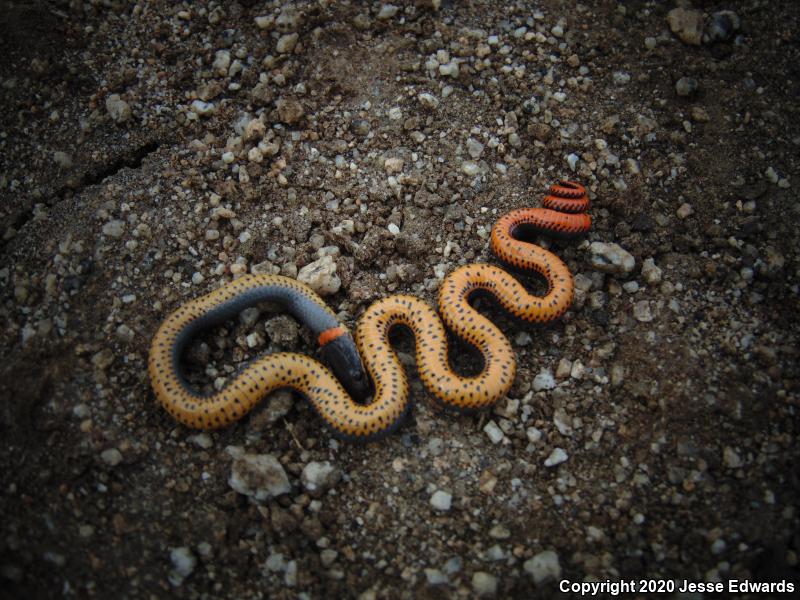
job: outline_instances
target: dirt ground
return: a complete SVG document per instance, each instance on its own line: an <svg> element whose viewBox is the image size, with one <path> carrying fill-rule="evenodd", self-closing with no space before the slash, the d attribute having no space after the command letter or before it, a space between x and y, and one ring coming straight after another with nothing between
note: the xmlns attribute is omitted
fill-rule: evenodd
<svg viewBox="0 0 800 600"><path fill-rule="evenodd" d="M557 597L560 581L782 582L799 586L798 431L800 104L800 5L759 0L682 3L685 18L700 17L707 39L667 23L672 2L625 1L301 2L7 1L0 2L0 274L3 332L0 336L0 598L276 598ZM248 271L293 275L328 253L342 286L325 299L350 328L372 301L397 291L433 302L442 276L466 262L495 262L487 245L491 225L505 210L539 204L549 185L563 177L581 181L591 191L593 227L584 240L547 242L575 274L577 297L565 317L539 327L519 325L489 302L479 308L506 331L519 358L518 376L508 397L484 415L460 416L437 410L413 373L412 338L400 334L397 346L412 369L413 411L400 430L378 443L355 445L336 441L304 399L279 392L238 424L206 434L179 425L155 402L146 371L149 342L163 318L177 307ZM247 360L278 348L314 353L307 331L265 307L200 337L186 356L189 376L200 389L219 387ZM617 243L636 265L597 265L603 247ZM454 341L457 367L476 368L464 346ZM702 593L643 593L639 595L699 598ZM257 466L242 482L239 471L251 458Z"/></svg>

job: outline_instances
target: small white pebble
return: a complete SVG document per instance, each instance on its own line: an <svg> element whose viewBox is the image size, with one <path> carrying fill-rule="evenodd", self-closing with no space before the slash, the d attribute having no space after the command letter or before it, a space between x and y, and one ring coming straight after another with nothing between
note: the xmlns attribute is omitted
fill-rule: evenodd
<svg viewBox="0 0 800 600"><path fill-rule="evenodd" d="M191 574L195 568L197 560L188 547L179 547L171 550L170 555L170 559L176 571L180 576L185 578Z"/></svg>
<svg viewBox="0 0 800 600"><path fill-rule="evenodd" d="M491 420L484 426L483 430L488 436L493 444L497 444L502 441L505 436L503 432L497 424L492 420Z"/></svg>
<svg viewBox="0 0 800 600"><path fill-rule="evenodd" d="M575 171L578 160L579 162L579 158L576 154L572 153L566 157L566 161L572 171Z"/></svg>
<svg viewBox="0 0 800 600"><path fill-rule="evenodd" d="M122 462L123 456L117 448L111 448L106 450L101 453L101 459L108 465L112 467L116 466Z"/></svg>
<svg viewBox="0 0 800 600"><path fill-rule="evenodd" d="M526 434L528 441L534 444L538 443L542 439L543 435L542 431L535 427L530 427L526 430Z"/></svg>
<svg viewBox="0 0 800 600"><path fill-rule="evenodd" d="M439 66L439 71L440 75L445 76L449 76L454 78L458 76L460 71L458 63L454 61Z"/></svg>
<svg viewBox="0 0 800 600"><path fill-rule="evenodd" d="M247 346L251 349L259 347L264 340L258 332L254 332L247 335L246 340Z"/></svg>
<svg viewBox="0 0 800 600"><path fill-rule="evenodd" d="M215 105L213 103L205 102L201 100L194 100L191 105L192 111L198 115L203 117L208 116L214 113L216 109Z"/></svg>
<svg viewBox="0 0 800 600"><path fill-rule="evenodd" d="M653 315L651 311L650 305L648 300L642 300L634 304L633 312L634 316L638 321L643 322L649 322L654 319Z"/></svg>
<svg viewBox="0 0 800 600"><path fill-rule="evenodd" d="M431 497L430 502L431 506L437 510L445 512L450 510L452 503L452 495L449 493L438 489Z"/></svg>
<svg viewBox="0 0 800 600"><path fill-rule="evenodd" d="M561 448L555 448L551 453L544 463L545 467L552 467L562 463L566 461L568 457L567 453Z"/></svg>
<svg viewBox="0 0 800 600"><path fill-rule="evenodd" d="M493 575L489 573L481 571L473 573L472 582L472 587L475 593L479 597L495 597L497 590L497 578Z"/></svg>
<svg viewBox="0 0 800 600"><path fill-rule="evenodd" d="M276 44L276 51L280 54L287 54L292 52L295 48L297 44L299 37L298 33L293 33L287 34L281 36Z"/></svg>
<svg viewBox="0 0 800 600"><path fill-rule="evenodd" d="M622 287L625 291L632 294L637 292L639 289L639 285L637 281L634 280L623 283Z"/></svg>
<svg viewBox="0 0 800 600"><path fill-rule="evenodd" d="M482 154L484 150L484 145L479 142L473 138L468 138L466 142L467 151L473 159L478 159Z"/></svg>
<svg viewBox="0 0 800 600"><path fill-rule="evenodd" d="M103 225L102 230L103 234L114 238L118 238L122 236L124 232L125 224L123 221L117 220L113 220L108 222Z"/></svg>
<svg viewBox="0 0 800 600"><path fill-rule="evenodd" d="M259 163L263 161L263 154L261 150L257 147L252 147L248 152L248 160L252 162Z"/></svg>
<svg viewBox="0 0 800 600"><path fill-rule="evenodd" d="M478 164L472 161L465 161L462 165L462 172L469 176L475 176L480 172L480 168Z"/></svg>
<svg viewBox="0 0 800 600"><path fill-rule="evenodd" d="M576 360L572 365L570 372L571 379L582 380L586 373L586 368L580 360Z"/></svg>
<svg viewBox="0 0 800 600"><path fill-rule="evenodd" d="M404 159L397 157L391 157L384 160L384 169L387 174L396 174L402 172L404 165Z"/></svg>
<svg viewBox="0 0 800 600"><path fill-rule="evenodd" d="M718 538L712 543L711 548L711 552L716 555L721 554L727 547L726 543L723 538Z"/></svg>
<svg viewBox="0 0 800 600"><path fill-rule="evenodd" d="M421 93L418 97L421 104L427 108L433 109L437 108L439 104L439 100L433 95L429 93Z"/></svg>
<svg viewBox="0 0 800 600"><path fill-rule="evenodd" d="M195 444L197 446L203 449L210 449L213 445L213 441L210 435L205 432L203 432L189 437L188 440Z"/></svg>
<svg viewBox="0 0 800 600"><path fill-rule="evenodd" d="M556 381L549 369L542 369L534 378L532 386L533 386L534 391L550 390L556 387Z"/></svg>
<svg viewBox="0 0 800 600"><path fill-rule="evenodd" d="M765 177L773 184L777 184L779 180L779 176L775 169L771 166L766 169L765 173Z"/></svg>
<svg viewBox="0 0 800 600"><path fill-rule="evenodd" d="M378 14L377 18L381 20L388 20L394 17L399 11L399 7L389 3L382 5Z"/></svg>
<svg viewBox="0 0 800 600"><path fill-rule="evenodd" d="M259 29L267 29L272 26L274 22L274 18L271 14L267 16L259 16L255 17L255 21L256 25Z"/></svg>

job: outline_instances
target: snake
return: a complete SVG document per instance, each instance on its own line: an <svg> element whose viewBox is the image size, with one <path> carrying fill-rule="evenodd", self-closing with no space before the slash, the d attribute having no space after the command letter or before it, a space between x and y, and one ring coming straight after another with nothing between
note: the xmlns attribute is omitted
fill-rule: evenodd
<svg viewBox="0 0 800 600"><path fill-rule="evenodd" d="M395 327L404 327L413 332L418 375L438 405L467 414L492 406L510 390L516 376L516 358L510 343L500 329L470 304L476 295L490 295L511 315L525 322L542 323L561 317L571 304L574 289L572 277L567 265L553 253L529 241L538 234L568 238L585 233L590 228L589 201L585 188L576 182L563 181L551 186L541 208L522 208L503 214L491 230L491 248L499 260L511 268L538 273L548 282L544 296L532 295L510 272L492 264L472 263L457 268L445 277L438 291L439 316L427 302L410 295L393 295L376 301L359 317L353 337L323 300L305 284L281 275L245 274L212 292L181 305L162 322L151 343L147 369L154 393L167 412L180 423L198 429L220 429L242 418L273 390L289 387L305 397L337 438L353 441L371 441L387 435L398 428L410 407L409 380L388 336ZM279 352L251 360L219 390L206 395L194 389L182 371L181 358L193 336L236 317L244 309L265 302L273 303L305 325L314 335L322 361L297 352ZM476 376L461 376L451 369L447 329L480 352L484 366Z"/></svg>

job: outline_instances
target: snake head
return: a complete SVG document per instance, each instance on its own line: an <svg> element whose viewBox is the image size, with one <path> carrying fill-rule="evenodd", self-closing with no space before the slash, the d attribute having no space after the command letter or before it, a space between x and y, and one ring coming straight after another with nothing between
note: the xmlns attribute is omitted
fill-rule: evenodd
<svg viewBox="0 0 800 600"><path fill-rule="evenodd" d="M364 368L354 340L350 334L346 331L320 346L320 354L324 362L330 367L337 378L356 402L365 403L372 394L371 384Z"/></svg>

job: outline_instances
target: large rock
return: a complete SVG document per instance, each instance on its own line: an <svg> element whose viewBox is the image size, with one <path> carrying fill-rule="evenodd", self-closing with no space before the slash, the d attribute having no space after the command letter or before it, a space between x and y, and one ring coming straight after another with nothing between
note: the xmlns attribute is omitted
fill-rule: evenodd
<svg viewBox="0 0 800 600"><path fill-rule="evenodd" d="M301 268L296 279L307 284L316 292L322 296L331 295L339 291L341 285L341 281L337 274L337 265L333 258L329 255L324 255L319 259L308 264Z"/></svg>
<svg viewBox="0 0 800 600"><path fill-rule="evenodd" d="M265 454L244 454L235 458L228 483L236 492L249 496L259 502L285 494L292 489L287 475L281 464L274 456Z"/></svg>
<svg viewBox="0 0 800 600"><path fill-rule="evenodd" d="M590 259L593 266L600 271L615 275L624 275L630 273L635 268L635 258L628 252L616 243L592 242L590 246L590 251L592 255Z"/></svg>

